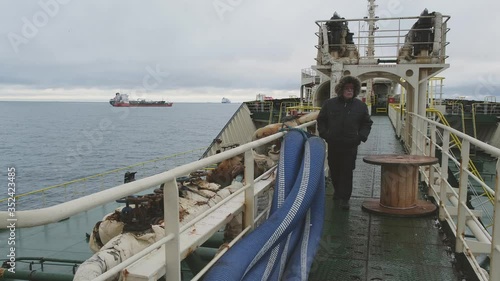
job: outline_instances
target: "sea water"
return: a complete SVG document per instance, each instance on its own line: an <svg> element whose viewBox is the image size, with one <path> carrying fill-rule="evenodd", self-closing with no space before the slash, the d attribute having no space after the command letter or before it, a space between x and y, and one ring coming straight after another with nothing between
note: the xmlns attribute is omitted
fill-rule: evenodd
<svg viewBox="0 0 500 281"><path fill-rule="evenodd" d="M0 102L0 153L1 181L7 182L7 168L16 167L16 195L131 165L156 158L207 147L218 134L241 104L195 103L175 103L171 108L115 108L106 103L62 102ZM114 185L120 184L123 179L123 173L114 179ZM146 172L138 170L135 179L147 176ZM189 161L197 160L204 151L200 150ZM171 168L172 163L165 163L161 170ZM93 189L93 185L86 182L84 187ZM8 196L0 193L0 199Z"/></svg>

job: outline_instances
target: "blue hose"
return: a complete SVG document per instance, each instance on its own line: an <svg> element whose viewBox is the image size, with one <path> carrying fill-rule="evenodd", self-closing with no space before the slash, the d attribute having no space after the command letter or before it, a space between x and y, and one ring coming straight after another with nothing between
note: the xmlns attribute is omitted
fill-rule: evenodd
<svg viewBox="0 0 500 281"><path fill-rule="evenodd" d="M275 279L273 280L307 280L312 263L320 242L325 213L324 214L325 206L325 188L319 188L316 194L311 207L307 215L300 244L296 246L286 268L283 278ZM323 176L323 181L320 185L324 186L325 184Z"/></svg>
<svg viewBox="0 0 500 281"><path fill-rule="evenodd" d="M260 226L232 247L211 269L205 276L204 280L285 280L298 277L302 280L306 280L321 236L324 213L324 174L325 144L323 140L317 137L305 138L303 132L293 130L285 135L280 157L277 179L275 185L275 192L269 218Z"/></svg>
<svg viewBox="0 0 500 281"><path fill-rule="evenodd" d="M283 140L278 167L278 172L275 185L275 192L273 198L273 202L270 211L270 216L278 209L282 207L285 200L292 189L299 173L303 157L306 138L303 134L303 131L293 130L288 133L288 137ZM276 279L270 276L280 275L284 268L284 263L289 255L288 249L293 248L297 242L300 234L295 230L288 234L287 239L275 246L272 250L268 251L264 257L259 260L245 276L244 280L261 280Z"/></svg>
<svg viewBox="0 0 500 281"><path fill-rule="evenodd" d="M317 191L312 204L305 217L303 223L299 226L290 234L291 238L291 242L285 246L287 250L283 251L283 255L281 258L280 267L274 270L273 275L268 278L256 278L247 280L307 280L312 263L320 241L324 219L325 197L325 189L320 187ZM323 176L323 181L320 186L325 185Z"/></svg>
<svg viewBox="0 0 500 281"><path fill-rule="evenodd" d="M294 185L295 181L300 169L304 151L305 138L303 137L302 133L296 130L292 130L286 135L282 143L280 151L280 156L278 164L278 172L275 184L275 191L270 211L270 215L274 213L277 209L281 207Z"/></svg>
<svg viewBox="0 0 500 281"><path fill-rule="evenodd" d="M281 252L280 264L274 264L275 268L272 276L268 277L264 274L254 276L255 278L250 278L247 280L306 280L321 237L322 229L324 218L324 204L325 188L323 169L321 165L322 181L318 186L323 187L317 189L313 203L307 213L302 223L291 232L286 243L282 242L281 245L285 248ZM263 275L266 278L256 278ZM269 260L268 266L273 263Z"/></svg>

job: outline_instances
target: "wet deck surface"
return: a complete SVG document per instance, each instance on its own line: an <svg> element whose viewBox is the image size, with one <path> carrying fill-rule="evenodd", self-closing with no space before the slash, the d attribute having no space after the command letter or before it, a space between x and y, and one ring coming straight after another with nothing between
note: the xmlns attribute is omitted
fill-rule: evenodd
<svg viewBox="0 0 500 281"><path fill-rule="evenodd" d="M350 210L346 211L333 204L333 189L331 184L327 185L326 210L324 229L318 252L312 266L309 280L314 281L332 280L347 281L380 281L423 280L428 281L463 280L461 274L455 268L450 248L443 242L445 238L436 225L436 215L416 218L399 218L368 213L361 208L363 201L368 198L380 198L380 166L368 164L362 161L364 156L375 154L404 154L402 146L396 138L392 125L386 116L372 116L374 123L368 141L359 147L356 166L354 173L353 193Z"/></svg>

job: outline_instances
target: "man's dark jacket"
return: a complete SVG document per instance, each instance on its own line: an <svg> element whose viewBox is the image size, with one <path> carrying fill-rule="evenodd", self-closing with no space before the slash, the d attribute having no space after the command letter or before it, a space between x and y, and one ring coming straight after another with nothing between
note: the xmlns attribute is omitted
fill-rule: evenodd
<svg viewBox="0 0 500 281"><path fill-rule="evenodd" d="M317 118L318 129L320 137L324 138L330 145L334 145L354 147L359 145L361 141L365 142L367 139L370 132L373 121L370 118L366 104L356 98L346 101L339 97L335 97L328 100L324 103Z"/></svg>

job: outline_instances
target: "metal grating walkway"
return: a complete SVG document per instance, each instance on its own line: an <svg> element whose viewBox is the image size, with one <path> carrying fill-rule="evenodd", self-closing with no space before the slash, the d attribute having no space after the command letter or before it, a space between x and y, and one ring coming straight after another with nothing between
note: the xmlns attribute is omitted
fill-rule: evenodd
<svg viewBox="0 0 500 281"><path fill-rule="evenodd" d="M404 153L402 146L395 136L393 128L387 116L371 116L374 123L368 141L359 147L354 178L354 187L350 210L346 211L334 205L332 200L333 190L332 185L327 185L326 208L326 213L322 239L314 262L311 269L309 280L314 281L336 280L341 281L398 281L421 280L429 281L468 280L455 267L456 263L450 247L445 244L446 237L438 228L437 219L435 215L417 218L401 218L384 216L367 213L360 208L365 198L378 198L380 193L380 166L372 165L363 162L363 157L370 154L400 154Z"/></svg>

